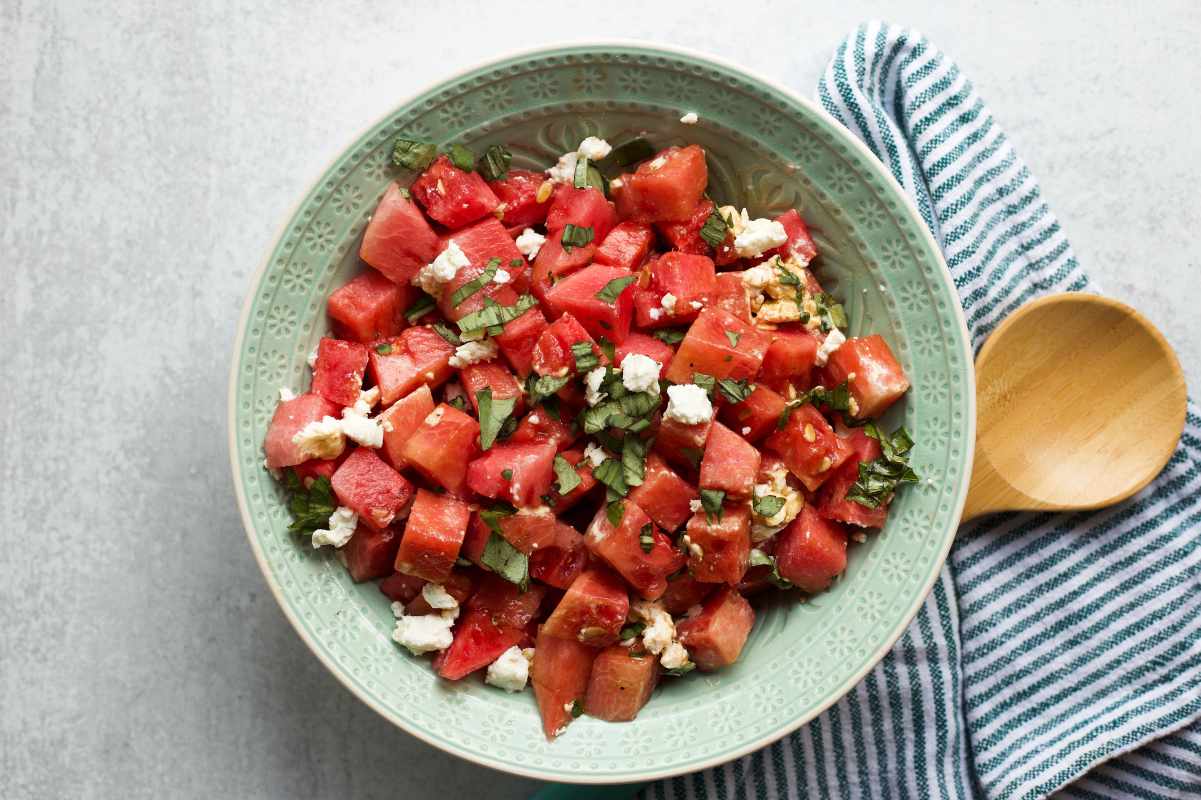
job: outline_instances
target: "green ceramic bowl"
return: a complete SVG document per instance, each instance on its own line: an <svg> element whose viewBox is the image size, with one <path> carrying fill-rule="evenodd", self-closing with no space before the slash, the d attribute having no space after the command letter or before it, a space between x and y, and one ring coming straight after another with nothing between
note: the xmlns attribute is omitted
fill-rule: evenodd
<svg viewBox="0 0 1201 800"><path fill-rule="evenodd" d="M455 76L398 107L346 149L302 200L255 279L242 313L232 368L229 403L231 456L237 496L252 549L281 607L310 648L352 692L402 729L443 750L496 769L547 780L596 783L638 781L684 773L727 761L770 743L817 715L853 687L888 650L925 599L949 550L965 496L974 439L974 391L969 342L955 291L936 245L895 181L870 152L817 106L762 78L709 58L656 46L611 43L567 46L522 53ZM853 333L879 332L889 341L913 381L913 389L885 421L905 425L917 441L912 461L924 480L900 493L885 528L852 548L848 571L833 589L806 602L770 602L761 612L739 663L720 673L665 682L635 722L615 725L583 717L553 744L543 739L532 692L509 696L474 679L452 684L436 679L426 658L414 658L391 642L392 614L375 584L354 585L332 553L313 551L288 533L284 496L264 468L261 443L281 385L300 391L308 384L306 356L327 329L324 298L358 271L358 239L388 182L412 178L389 166L390 142L399 134L476 147L505 142L515 153L514 166L548 166L589 134L617 141L645 132L656 146L696 141L710 154L711 195L763 215L797 206L811 224L822 255L817 263L819 278L846 303ZM699 113L700 124L685 126L677 120L688 110Z"/></svg>

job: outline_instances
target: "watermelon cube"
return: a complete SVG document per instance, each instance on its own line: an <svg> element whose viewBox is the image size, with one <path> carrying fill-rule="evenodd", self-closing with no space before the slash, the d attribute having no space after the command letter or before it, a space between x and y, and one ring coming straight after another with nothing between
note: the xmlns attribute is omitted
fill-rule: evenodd
<svg viewBox="0 0 1201 800"><path fill-rule="evenodd" d="M412 185L410 190L415 200L423 206L430 217L448 228L457 229L477 220L494 211L500 202L492 190L479 174L457 169L444 154L438 158Z"/></svg>
<svg viewBox="0 0 1201 800"><path fill-rule="evenodd" d="M384 431L383 444L379 454L396 469L403 469L407 464L403 454L404 444L420 427L424 420L434 411L435 405L429 385L423 384L396 402L378 416Z"/></svg>
<svg viewBox="0 0 1201 800"><path fill-rule="evenodd" d="M473 570L456 569L441 584L445 591L461 605L465 603L475 590L476 577L480 574ZM420 616L437 612L429 604L419 590L406 604L405 613L409 615ZM420 581L423 586L427 582L421 579L413 578ZM404 573L394 573L394 575L401 575Z"/></svg>
<svg viewBox="0 0 1201 800"><path fill-rule="evenodd" d="M505 366L495 361L471 364L460 371L460 380L473 409L478 414L478 394L485 389L489 389L493 400L515 399L514 416L520 416L524 408L524 392L522 386Z"/></svg>
<svg viewBox="0 0 1201 800"><path fill-rule="evenodd" d="M491 216L468 227L450 234L445 241L446 246L453 241L461 250L471 264L459 269L451 280L444 284L438 303L439 310L450 320L456 321L482 308L487 297L504 306L512 306L519 298L513 286L518 277L524 276L526 268L525 260L501 222ZM493 259L499 259L498 269L504 269L510 276L509 282L503 284L490 281L470 295L457 303L453 302L455 292L466 284L476 280L485 270Z"/></svg>
<svg viewBox="0 0 1201 800"><path fill-rule="evenodd" d="M757 442L776 430L779 418L785 409L786 402L782 396L760 384L753 391L745 400L735 404L727 404L720 409L719 415L724 422L750 442Z"/></svg>
<svg viewBox="0 0 1201 800"><path fill-rule="evenodd" d="M717 588L715 584L698 581L687 570L671 577L664 595L660 598L660 602L669 613L676 616L682 616L695 606L699 605Z"/></svg>
<svg viewBox="0 0 1201 800"><path fill-rule="evenodd" d="M891 499L873 509L854 501L846 499L847 492L859 479L859 463L871 461L881 456L880 442L866 434L862 428L852 428L844 439L850 450L850 456L821 487L817 500L818 513L824 518L861 527L882 527L886 518Z"/></svg>
<svg viewBox="0 0 1201 800"><path fill-rule="evenodd" d="M484 521L477 512L472 512L467 531L459 555L477 566L482 566L481 558L492 533L491 529Z"/></svg>
<svg viewBox="0 0 1201 800"><path fill-rule="evenodd" d="M307 393L288 400L280 401L269 424L264 443L267 469L277 469L297 465L307 461L308 457L299 446L293 443L293 437L311 422L320 422L325 416L340 417L340 409L325 398L313 393Z"/></svg>
<svg viewBox="0 0 1201 800"><path fill-rule="evenodd" d="M819 343L816 336L803 327L790 329L780 329L771 334L772 340L765 354L760 372L760 379L772 383L787 381L803 387L810 385L811 373L816 361L816 356Z"/></svg>
<svg viewBox="0 0 1201 800"><path fill-rule="evenodd" d="M640 595L649 600L658 599L667 588L667 576L684 567L686 559L674 546L671 540L655 527L649 516L632 500L622 502L623 513L619 524L614 526L609 519L607 507L603 506L598 510L587 530L585 537L589 551L617 571Z"/></svg>
<svg viewBox="0 0 1201 800"><path fill-rule="evenodd" d="M460 680L468 675L489 665L508 649L520 643L525 636L524 630L497 623L487 609L472 608L465 611L455 625L452 645L435 658L434 667L439 676L447 680Z"/></svg>
<svg viewBox="0 0 1201 800"><path fill-rule="evenodd" d="M725 491L727 500L749 500L761 460L760 451L739 435L720 423L715 421L710 430L701 464L699 484L701 488Z"/></svg>
<svg viewBox="0 0 1201 800"><path fill-rule="evenodd" d="M565 524L559 524L555 529L555 539L548 545L540 547L531 554L529 560L529 573L531 578L556 588L564 590L568 589L588 564L589 557L584 538L573 528Z"/></svg>
<svg viewBox="0 0 1201 800"><path fill-rule="evenodd" d="M518 509L516 513L501 518L498 523L500 535L516 549L527 555L531 555L544 548L553 546L559 539L560 527L570 527L562 524L546 507Z"/></svg>
<svg viewBox="0 0 1201 800"><path fill-rule="evenodd" d="M692 514L690 504L699 497L693 486L672 470L658 453L652 451L645 460L643 484L632 489L628 497L658 525L668 532L676 531Z"/></svg>
<svg viewBox="0 0 1201 800"><path fill-rule="evenodd" d="M364 344L325 337L321 340L317 349L318 353L312 381L312 391L341 407L352 406L358 401L368 360L368 349Z"/></svg>
<svg viewBox="0 0 1201 800"><path fill-rule="evenodd" d="M572 450L563 451L560 455L570 464L574 467L581 483L565 495L560 495L557 488L557 481L551 489L548 502L557 514L562 514L588 495L599 484L592 473L592 466L590 461L583 459L581 449L577 448Z"/></svg>
<svg viewBox="0 0 1201 800"><path fill-rule="evenodd" d="M529 375L533 368L533 352L538 339L547 327L547 322L540 308L533 307L504 326L501 333L494 337L501 353L511 366L517 375L524 379Z"/></svg>
<svg viewBox="0 0 1201 800"><path fill-rule="evenodd" d="M593 262L599 264L620 268L631 271L639 269L646 260L654 243L655 238L654 231L650 225L632 221L626 221L618 224L606 235L595 251Z"/></svg>
<svg viewBox="0 0 1201 800"><path fill-rule="evenodd" d="M350 540L338 552L345 562L348 571L353 581L357 583L376 579L390 574L400 538L399 534L392 528L377 530L367 525L359 525Z"/></svg>
<svg viewBox="0 0 1201 800"><path fill-rule="evenodd" d="M497 211L504 210L500 221L507 227L523 227L541 224L545 221L550 205L550 196L540 204L537 199L538 189L547 178L544 173L512 168L504 179L487 182L500 202Z"/></svg>
<svg viewBox="0 0 1201 800"><path fill-rule="evenodd" d="M573 710L577 706L582 709L587 691L589 675L598 650L571 640L557 638L540 629L537 636L530 678L542 721L544 735L550 741L563 733L574 717Z"/></svg>
<svg viewBox="0 0 1201 800"><path fill-rule="evenodd" d="M478 494L491 498L502 498L519 507L541 506L543 495L547 494L554 476L553 461L557 451L554 443L545 441L528 443L496 443L467 466L466 481L468 486Z"/></svg>
<svg viewBox="0 0 1201 800"><path fill-rule="evenodd" d="M369 373L380 391L382 405L387 406L413 391L423 383L435 387L449 379L455 373L449 362L455 348L431 327L419 326L404 330L399 336L372 345L369 349Z"/></svg>
<svg viewBox="0 0 1201 800"><path fill-rule="evenodd" d="M713 261L706 256L674 252L668 252L650 264L650 283L647 291L639 295L638 306L638 324L644 327L678 325L695 320L701 307L709 304L716 289L716 279Z"/></svg>
<svg viewBox="0 0 1201 800"><path fill-rule="evenodd" d="M542 404L529 412L520 422L508 441L514 443L552 442L559 451L570 446L578 436L578 432L571 423L571 417L565 413L565 409L559 409L558 414L552 414Z"/></svg>
<svg viewBox="0 0 1201 800"><path fill-rule="evenodd" d="M746 289L741 277L741 273L735 272L724 272L716 275L715 282L715 288L710 303L712 307L723 310L747 324L751 324L751 312Z"/></svg>
<svg viewBox="0 0 1201 800"><path fill-rule="evenodd" d="M633 288L634 276L622 269L593 264L561 280L546 292L545 301L554 314L571 314L595 338L604 337L620 345L628 335L633 315ZM602 297L602 292L611 291L610 285L623 280L627 282L612 299Z"/></svg>
<svg viewBox="0 0 1201 800"><path fill-rule="evenodd" d="M858 406L855 416L862 418L875 418L882 414L909 389L910 383L885 340L878 333L867 337L849 339L830 355L825 370L833 386L848 381L850 392Z"/></svg>
<svg viewBox="0 0 1201 800"><path fill-rule="evenodd" d="M533 583L525 590L491 573L483 573L477 589L467 604L467 608L486 611L497 623L508 627L520 629L525 629L539 613L547 592L545 587Z"/></svg>
<svg viewBox="0 0 1201 800"><path fill-rule="evenodd" d="M592 262L598 245L594 242L565 248L562 243L563 229L551 232L546 241L539 250L534 262L531 280L531 291L540 300L544 301L548 292L559 278L573 273Z"/></svg>
<svg viewBox="0 0 1201 800"><path fill-rule="evenodd" d="M616 642L629 610L628 593L620 577L601 567L592 567L582 572L571 585L542 628L549 635L580 642L596 647L603 647Z"/></svg>
<svg viewBox="0 0 1201 800"><path fill-rule="evenodd" d="M649 700L658 681L660 670L658 659L652 655L642 652L636 653L625 647L614 646L601 650L592 664L584 707L585 714L611 722L631 721Z"/></svg>
<svg viewBox="0 0 1201 800"><path fill-rule="evenodd" d="M612 205L598 189L592 187L580 188L561 183L554 193L546 219L546 228L551 234L560 231L568 224L593 230L592 243L600 244L617 223L616 213Z"/></svg>
<svg viewBox="0 0 1201 800"><path fill-rule="evenodd" d="M407 285L423 266L431 262L441 248L438 237L415 204L406 198L397 184L391 183L380 201L364 234L360 249L360 258L395 283Z"/></svg>
<svg viewBox="0 0 1201 800"><path fill-rule="evenodd" d="M313 481L320 477L331 479L337 468L345 458L340 457L335 459L311 459L291 468L293 472L301 481L306 488L311 486Z"/></svg>
<svg viewBox="0 0 1201 800"><path fill-rule="evenodd" d="M683 423L673 418L662 418L654 447L655 451L671 464L685 470L687 474L694 475L698 473L708 435L713 421L689 425Z"/></svg>
<svg viewBox="0 0 1201 800"><path fill-rule="evenodd" d="M327 312L334 324L335 332L341 337L365 343L398 335L406 326L404 312L412 302L415 290L407 283L395 283L374 269L367 268L353 279L334 291L327 300Z"/></svg>
<svg viewBox="0 0 1201 800"><path fill-rule="evenodd" d="M807 225L795 209L790 209L774 219L783 225L788 236L788 241L774 252L785 259L792 257L805 266L818 255L817 248Z"/></svg>
<svg viewBox="0 0 1201 800"><path fill-rule="evenodd" d="M705 601L700 614L682 621L676 626L680 641L688 650L692 659L701 671L713 671L733 664L738 658L745 644L754 623L754 611L748 602L733 587L723 586Z"/></svg>
<svg viewBox="0 0 1201 800"><path fill-rule="evenodd" d="M372 449L359 447L355 449L338 468L331 480L331 485L340 505L347 507L359 515L360 521L378 529L387 528L413 496L413 485L386 463Z"/></svg>
<svg viewBox="0 0 1201 800"><path fill-rule="evenodd" d="M688 219L703 195L708 181L704 150L696 144L684 148L670 147L662 151L653 159L643 162L634 173L623 174L611 187L620 218L646 222Z"/></svg>
<svg viewBox="0 0 1201 800"><path fill-rule="evenodd" d="M615 347L615 365L620 366L626 357L632 353L637 353L648 357L660 364L660 379L664 375L674 355L674 349L663 341L647 335L635 332L631 332L623 342Z"/></svg>
<svg viewBox="0 0 1201 800"><path fill-rule="evenodd" d="M585 328L569 313L565 312L541 334L535 345L532 357L533 370L540 375L560 377L577 372L575 358L571 346L580 342L588 342L601 364L608 364L608 359Z"/></svg>
<svg viewBox="0 0 1201 800"><path fill-rule="evenodd" d="M768 334L753 327L724 310L706 306L700 313L681 343L666 375L667 379L676 383L692 383L694 373L702 373L716 378L753 379L758 373L770 341Z"/></svg>
<svg viewBox="0 0 1201 800"><path fill-rule="evenodd" d="M713 249L700 235L701 230L708 220L715 208L713 201L703 197L687 218L681 221L656 223L655 227L673 249L682 253L704 255L710 255Z"/></svg>
<svg viewBox="0 0 1201 800"><path fill-rule="evenodd" d="M423 579L402 573L394 572L379 583L379 590L392 601L407 604L421 594L422 588L427 582ZM389 561L389 566L394 560L394 555Z"/></svg>
<svg viewBox="0 0 1201 800"><path fill-rule="evenodd" d="M780 575L808 593L816 593L828 588L833 579L845 570L847 562L847 534L839 523L824 519L812 505L807 504L792 523L783 531L777 534L775 554Z"/></svg>
<svg viewBox="0 0 1201 800"><path fill-rule="evenodd" d="M793 409L784 428L772 432L765 441L764 445L767 450L780 456L789 469L805 486L809 491L815 491L849 458L850 449L835 433L818 409L811 404L806 404Z"/></svg>
<svg viewBox="0 0 1201 800"><path fill-rule="evenodd" d="M689 541L689 568L694 577L701 582L736 584L741 580L747 569L750 550L750 509L744 505L726 505L719 518L709 519L705 511L698 511L688 523L686 531Z"/></svg>
<svg viewBox="0 0 1201 800"><path fill-rule="evenodd" d="M474 418L443 402L432 411L402 446L401 454L407 463L428 479L437 483L451 493L460 493L465 483L468 465L478 452L479 424Z"/></svg>
<svg viewBox="0 0 1201 800"><path fill-rule="evenodd" d="M471 512L466 503L452 496L419 489L408 517L403 536L396 558L395 570L420 577L435 583L442 583L448 579L453 569L466 533Z"/></svg>

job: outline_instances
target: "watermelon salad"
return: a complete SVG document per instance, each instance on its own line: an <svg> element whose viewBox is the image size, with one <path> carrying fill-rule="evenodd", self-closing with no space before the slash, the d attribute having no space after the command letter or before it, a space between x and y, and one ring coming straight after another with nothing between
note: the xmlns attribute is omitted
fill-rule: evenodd
<svg viewBox="0 0 1201 800"><path fill-rule="evenodd" d="M754 623L757 594L782 591L799 601L826 589L846 570L848 546L883 524L898 485L914 481L905 430L886 432L875 422L910 386L883 337L848 337L846 312L814 275L819 252L799 211L762 219L708 197L706 153L696 145L657 150L642 138L618 146L590 136L547 171L516 169L507 148L495 144L482 154L399 138L393 161L418 176L407 186L389 184L362 238L362 271L327 299L332 331L311 353L312 386L302 395L283 388L265 440L266 466L286 487L295 530L314 548L333 547L355 581L377 580L397 616L393 640L415 655L430 654L437 675L454 682L478 674L490 685L515 693L531 685L547 738L557 737L580 713L615 722L633 719L662 679L726 668L738 659Z"/></svg>

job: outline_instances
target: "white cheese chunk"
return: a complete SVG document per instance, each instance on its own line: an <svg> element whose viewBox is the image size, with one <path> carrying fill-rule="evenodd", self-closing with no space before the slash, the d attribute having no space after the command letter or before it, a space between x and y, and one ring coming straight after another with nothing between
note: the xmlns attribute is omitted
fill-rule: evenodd
<svg viewBox="0 0 1201 800"><path fill-rule="evenodd" d="M678 641L672 641L662 652L660 658L660 664L667 669L678 669L686 667L690 661L689 653L685 647Z"/></svg>
<svg viewBox="0 0 1201 800"><path fill-rule="evenodd" d="M515 239L515 244L518 249L527 259L532 260L536 257L541 247L546 243L546 237L531 228L525 228L519 236Z"/></svg>
<svg viewBox="0 0 1201 800"><path fill-rule="evenodd" d="M688 125L696 125L700 118L696 112L690 111L681 116L679 121L683 124Z"/></svg>
<svg viewBox="0 0 1201 800"><path fill-rule="evenodd" d="M403 615L403 606L397 610L398 603L393 603L393 613L399 612L391 639L410 650L415 655L447 649L453 642L453 624L459 613L457 608L434 614L420 615Z"/></svg>
<svg viewBox="0 0 1201 800"><path fill-rule="evenodd" d="M593 467L599 467L604 461L608 457L605 451L599 446L594 443L590 442L586 446L582 456L591 463Z"/></svg>
<svg viewBox="0 0 1201 800"><path fill-rule="evenodd" d="M525 689L529 676L530 661L519 647L513 645L488 666L485 678L487 684L500 688L508 692L519 692Z"/></svg>
<svg viewBox="0 0 1201 800"><path fill-rule="evenodd" d="M357 527L358 515L347 507L339 506L329 518L328 522L329 528L315 530L312 535L312 545L314 549L329 545L339 549L350 541Z"/></svg>
<svg viewBox="0 0 1201 800"><path fill-rule="evenodd" d="M587 403L591 406L595 406L607 397L607 393L599 391L606 373L605 367L598 367L588 372L585 378L585 395Z"/></svg>
<svg viewBox="0 0 1201 800"><path fill-rule="evenodd" d="M638 353L631 353L623 359L621 367L623 387L632 392L653 392L657 395L659 391L659 385L658 381L661 365L656 361L645 355Z"/></svg>
<svg viewBox="0 0 1201 800"><path fill-rule="evenodd" d="M672 419L686 425L702 424L713 419L713 407L705 390L694 384L671 385L667 390L669 401L664 415L664 419Z"/></svg>
<svg viewBox="0 0 1201 800"><path fill-rule="evenodd" d="M331 416L325 416L322 420L310 422L292 437L292 442L299 447L302 455L307 459L334 459L341 455L345 447L345 437L341 421Z"/></svg>
<svg viewBox="0 0 1201 800"><path fill-rule="evenodd" d="M742 230L735 236L734 247L738 256L745 258L755 258L770 249L781 246L787 242L787 233L784 227L780 222L763 218L744 220Z"/></svg>
<svg viewBox="0 0 1201 800"><path fill-rule="evenodd" d="M836 328L832 328L817 350L815 363L820 366L824 366L827 362L829 356L840 348L845 343L846 339L845 335Z"/></svg>
<svg viewBox="0 0 1201 800"><path fill-rule="evenodd" d="M572 182L574 179L574 175L578 159L578 152L570 152L562 155L555 166L547 170L548 177L553 181L558 182Z"/></svg>
<svg viewBox="0 0 1201 800"><path fill-rule="evenodd" d="M427 293L436 298L440 295L443 285L452 280L460 269L470 265L470 261L456 242L452 240L448 245L432 262L421 269L411 282L421 288Z"/></svg>
<svg viewBox="0 0 1201 800"><path fill-rule="evenodd" d="M457 347L449 362L450 366L460 368L473 364L491 360L497 356L498 350L497 346L491 338L482 340L465 342Z"/></svg>
<svg viewBox="0 0 1201 800"><path fill-rule="evenodd" d="M603 139L594 136L590 136L583 139L577 149L578 155L586 157L591 161L598 161L608 156L612 149L611 145Z"/></svg>
<svg viewBox="0 0 1201 800"><path fill-rule="evenodd" d="M663 308L670 312L674 313L676 307L677 299L673 293L665 293L661 299L660 304Z"/></svg>
<svg viewBox="0 0 1201 800"><path fill-rule="evenodd" d="M426 583L422 588L422 595L428 605L432 608L438 610L447 610L459 608L459 602L451 595L447 591L443 585L434 583Z"/></svg>
<svg viewBox="0 0 1201 800"><path fill-rule="evenodd" d="M361 446L372 448L380 448L383 443L384 431L379 421L360 413L358 409L348 407L343 410L341 424L344 435Z"/></svg>
<svg viewBox="0 0 1201 800"><path fill-rule="evenodd" d="M279 387L279 398L280 402L288 402L296 398L296 394L290 389L286 387Z"/></svg>
<svg viewBox="0 0 1201 800"><path fill-rule="evenodd" d="M742 281L746 287L757 290L762 289L770 283L777 277L775 271L769 263L764 263L748 269L742 273Z"/></svg>

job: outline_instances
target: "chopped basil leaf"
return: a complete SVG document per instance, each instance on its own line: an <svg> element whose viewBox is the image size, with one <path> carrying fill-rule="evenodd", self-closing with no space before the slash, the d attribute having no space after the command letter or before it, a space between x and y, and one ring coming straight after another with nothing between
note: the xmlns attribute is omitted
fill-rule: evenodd
<svg viewBox="0 0 1201 800"><path fill-rule="evenodd" d="M730 343L731 347L737 347L738 343L740 339L740 334L733 331L727 330L723 332Z"/></svg>
<svg viewBox="0 0 1201 800"><path fill-rule="evenodd" d="M575 364L576 371L580 374L584 374L599 366L599 360L593 349L592 343L588 341L580 341L572 344L571 348Z"/></svg>
<svg viewBox="0 0 1201 800"><path fill-rule="evenodd" d="M776 262L777 273L779 277L779 283L786 285L801 286L801 279L796 274L784 267L782 263L777 260Z"/></svg>
<svg viewBox="0 0 1201 800"><path fill-rule="evenodd" d="M772 495L766 495L762 496L755 496L752 501L752 508L755 514L765 518L770 518L776 515L785 506L785 500L780 497Z"/></svg>
<svg viewBox="0 0 1201 800"><path fill-rule="evenodd" d="M676 677L681 677L697 668L693 662L689 661L679 667L663 670L665 674Z"/></svg>
<svg viewBox="0 0 1201 800"><path fill-rule="evenodd" d="M623 497L628 493L629 489L625 479L622 462L612 458L606 458L600 465L593 468L593 477L599 482L605 485L617 495Z"/></svg>
<svg viewBox="0 0 1201 800"><path fill-rule="evenodd" d="M629 285L637 280L637 276L629 275L610 280L599 292L595 293L596 298L610 305L615 304L618 298Z"/></svg>
<svg viewBox="0 0 1201 800"><path fill-rule="evenodd" d="M501 263L501 259L494 257L488 261L484 270L472 280L459 286L452 294L450 298L451 305L456 307L493 281Z"/></svg>
<svg viewBox="0 0 1201 800"><path fill-rule="evenodd" d="M716 387L716 380L713 376L703 373L693 373L693 383L703 389L712 397Z"/></svg>
<svg viewBox="0 0 1201 800"><path fill-rule="evenodd" d="M717 248L723 244L729 230L729 224L722 214L714 207L699 233L702 239L713 248Z"/></svg>
<svg viewBox="0 0 1201 800"><path fill-rule="evenodd" d="M583 705L580 700L577 699L572 701L571 712L570 711L572 718L577 718L581 716L584 710Z"/></svg>
<svg viewBox="0 0 1201 800"><path fill-rule="evenodd" d="M636 138L613 147L609 154L603 161L606 166L619 168L651 158L656 152L655 148L646 140L642 138Z"/></svg>
<svg viewBox="0 0 1201 800"><path fill-rule="evenodd" d="M653 524L648 522L642 528L639 535L639 542L641 550L645 553L650 553L653 548L654 543L653 532Z"/></svg>
<svg viewBox="0 0 1201 800"><path fill-rule="evenodd" d="M611 363L615 363L615 347L614 343L602 335L599 339L597 343L599 347Z"/></svg>
<svg viewBox="0 0 1201 800"><path fill-rule="evenodd" d="M692 465L693 469L698 469L703 456L703 450L699 448L693 448L685 447L680 449L680 455L686 459Z"/></svg>
<svg viewBox="0 0 1201 800"><path fill-rule="evenodd" d="M467 403L462 395L458 395L448 400L448 404L460 411L465 411Z"/></svg>
<svg viewBox="0 0 1201 800"><path fill-rule="evenodd" d="M445 153L453 165L460 170L468 171L472 170L475 163L475 154L468 148L459 144L451 144L445 151Z"/></svg>
<svg viewBox="0 0 1201 800"><path fill-rule="evenodd" d="M713 522L714 518L721 521L723 513L723 503L725 496L724 490L705 489L701 489L699 493L702 506L706 513L706 516L709 522Z"/></svg>
<svg viewBox="0 0 1201 800"><path fill-rule="evenodd" d="M717 387L721 394L732 403L740 403L746 400L750 395L754 393L756 386L744 380L730 379L728 378L717 381Z"/></svg>
<svg viewBox="0 0 1201 800"><path fill-rule="evenodd" d="M405 317L410 324L415 323L417 319L435 309L435 301L431 296L425 293L421 293L421 295L405 312Z"/></svg>
<svg viewBox="0 0 1201 800"><path fill-rule="evenodd" d="M476 170L484 179L489 181L502 180L507 176L512 159L512 154L503 145L493 144L486 149L476 166Z"/></svg>
<svg viewBox="0 0 1201 800"><path fill-rule="evenodd" d="M679 344L685 337L686 333L686 329L669 329L657 329L652 335L657 339L671 345Z"/></svg>
<svg viewBox="0 0 1201 800"><path fill-rule="evenodd" d="M509 265L510 267L517 268L523 267L525 263L524 259L520 258L514 258L510 260Z"/></svg>
<svg viewBox="0 0 1201 800"><path fill-rule="evenodd" d="M600 171L588 158L581 156L577 160L576 166L573 176L573 184L575 188L595 188L603 194L607 194L608 182Z"/></svg>
<svg viewBox="0 0 1201 800"><path fill-rule="evenodd" d="M481 509L479 512L480 518L493 533L500 535L501 531L499 524L500 520L516 513L516 509L511 505L507 503L502 502L495 504L488 509Z"/></svg>
<svg viewBox="0 0 1201 800"><path fill-rule="evenodd" d="M619 639L623 641L636 637L642 633L645 629L645 623L636 621L634 622L628 622L621 630L619 634Z"/></svg>
<svg viewBox="0 0 1201 800"><path fill-rule="evenodd" d="M660 396L650 392L636 392L623 395L619 401L623 414L632 418L643 418L653 413L658 407L661 401ZM625 426L628 431L630 426Z"/></svg>
<svg viewBox="0 0 1201 800"><path fill-rule="evenodd" d="M450 344L456 347L462 343L460 337L446 325L440 322L435 322L432 326L435 331L446 341Z"/></svg>
<svg viewBox="0 0 1201 800"><path fill-rule="evenodd" d="M769 566L771 569L771 580L778 588L785 589L792 588L793 584L789 581L780 575L776 558L756 548L750 551L748 562L748 566L752 567L761 566Z"/></svg>
<svg viewBox="0 0 1201 800"><path fill-rule="evenodd" d="M526 294L518 298L515 304L511 306L501 306L489 297L485 299L483 308L462 318L457 323L461 332L465 334L488 329L498 328L519 317L538 303L532 295Z"/></svg>
<svg viewBox="0 0 1201 800"><path fill-rule="evenodd" d="M582 247L592 242L594 235L593 228L589 227L578 226L569 223L565 225L561 235L560 244L565 252L570 253L573 247Z"/></svg>
<svg viewBox="0 0 1201 800"><path fill-rule="evenodd" d="M422 142L398 137L394 142L392 154L392 162L396 166L411 170L424 170L433 162L437 154L437 146L429 142Z"/></svg>
<svg viewBox="0 0 1201 800"><path fill-rule="evenodd" d="M888 502L900 483L917 483L918 477L908 462L913 443L905 428L899 428L890 436L881 432L874 423L869 423L863 427L865 433L881 443L881 456L868 462L860 462L858 466L858 478L846 494L846 499L874 509Z"/></svg>
<svg viewBox="0 0 1201 800"><path fill-rule="evenodd" d="M329 524L329 518L337 508L329 478L322 476L317 477L307 489L292 469L284 470L284 486L290 494L288 506L294 520L289 526L289 531L309 534L318 529L325 529Z"/></svg>
<svg viewBox="0 0 1201 800"><path fill-rule="evenodd" d="M527 393L529 397L529 406L535 406L553 396L568 384L570 378L566 376L559 377L551 376L538 376L534 373L531 373L527 382Z"/></svg>
<svg viewBox="0 0 1201 800"><path fill-rule="evenodd" d="M484 388L476 393L476 401L480 426L480 445L482 450L488 450L495 441L505 421L512 413L516 404L516 397L494 399L491 388Z"/></svg>
<svg viewBox="0 0 1201 800"><path fill-rule="evenodd" d="M624 515L624 502L617 500L608 503L606 510L606 515L609 522L615 528L620 525Z"/></svg>
<svg viewBox="0 0 1201 800"><path fill-rule="evenodd" d="M523 593L529 586L528 558L494 530L490 534L480 559L482 565L489 568L500 577L520 587Z"/></svg>
<svg viewBox="0 0 1201 800"><path fill-rule="evenodd" d="M818 314L822 330L827 332L834 328L842 329L848 327L848 319L844 307L840 304L828 293L820 293L813 298L818 310Z"/></svg>
<svg viewBox="0 0 1201 800"><path fill-rule="evenodd" d="M832 390L819 385L794 399L787 402L783 411L777 423L777 430L783 430L787 425L794 409L808 403L828 406L832 411L849 412L851 399L848 383L844 382Z"/></svg>
<svg viewBox="0 0 1201 800"><path fill-rule="evenodd" d="M387 342L376 345L374 349L377 353L381 355L387 355L393 352L393 345Z"/></svg>
<svg viewBox="0 0 1201 800"><path fill-rule="evenodd" d="M582 480L573 465L560 455L556 455L553 462L553 467L557 483L556 489L561 497L568 494L581 484Z"/></svg>
<svg viewBox="0 0 1201 800"><path fill-rule="evenodd" d="M544 411L551 416L551 418L557 421L562 421L558 397L553 395L542 399L542 406ZM574 430L574 421L572 425Z"/></svg>
<svg viewBox="0 0 1201 800"><path fill-rule="evenodd" d="M585 409L580 416L581 423L585 434L596 434L608 427L610 418L621 413L621 405L616 401L605 401L595 406Z"/></svg>
<svg viewBox="0 0 1201 800"><path fill-rule="evenodd" d="M501 471L501 475L504 480L511 481L513 476L513 473L511 469L504 469Z"/></svg>
<svg viewBox="0 0 1201 800"><path fill-rule="evenodd" d="M634 487L642 484L645 476L645 463L647 452L647 442L632 435L627 435L624 440L622 450L622 462L624 482L627 486Z"/></svg>

